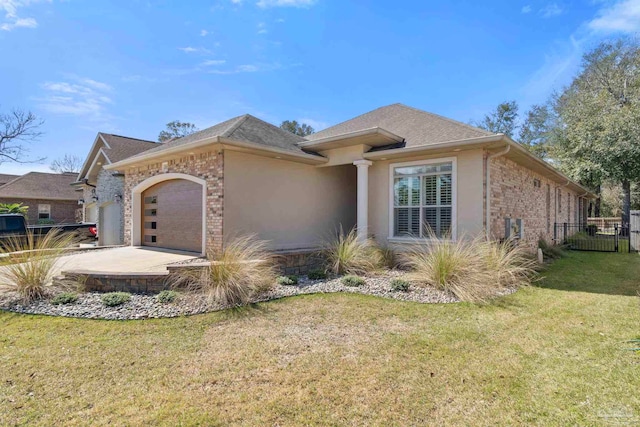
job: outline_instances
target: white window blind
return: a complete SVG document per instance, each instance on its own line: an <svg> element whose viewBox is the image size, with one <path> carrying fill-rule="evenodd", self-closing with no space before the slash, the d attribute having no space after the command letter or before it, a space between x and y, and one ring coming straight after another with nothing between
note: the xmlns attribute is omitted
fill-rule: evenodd
<svg viewBox="0 0 640 427"><path fill-rule="evenodd" d="M393 168L393 231L394 237L428 237L433 234L437 237L446 237L450 235L452 226L453 197L452 176L453 166L452 162L400 167Z"/></svg>

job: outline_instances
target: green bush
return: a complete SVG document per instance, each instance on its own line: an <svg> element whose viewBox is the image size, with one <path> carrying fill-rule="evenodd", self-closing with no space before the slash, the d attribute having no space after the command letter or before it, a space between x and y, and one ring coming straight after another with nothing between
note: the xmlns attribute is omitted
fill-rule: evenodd
<svg viewBox="0 0 640 427"><path fill-rule="evenodd" d="M308 275L307 275L310 280L322 280L327 278L327 274L324 270L320 269L316 269L309 271Z"/></svg>
<svg viewBox="0 0 640 427"><path fill-rule="evenodd" d="M391 281L391 287L393 291L398 291L405 292L409 290L410 284L409 282L403 279L400 279L396 278Z"/></svg>
<svg viewBox="0 0 640 427"><path fill-rule="evenodd" d="M106 293L102 295L101 299L104 305L108 307L113 307L121 305L131 300L131 294L126 292L112 292L110 293Z"/></svg>
<svg viewBox="0 0 640 427"><path fill-rule="evenodd" d="M281 276L276 279L276 283L280 285L286 286L290 286L297 285L299 280L298 276L294 275L289 275L287 276Z"/></svg>
<svg viewBox="0 0 640 427"><path fill-rule="evenodd" d="M78 299L78 298L77 294L69 292L63 292L53 297L50 302L54 305L58 305L71 304L75 303Z"/></svg>
<svg viewBox="0 0 640 427"><path fill-rule="evenodd" d="M351 287L359 287L365 285L365 281L363 278L353 275L347 275L342 278L341 281L343 285Z"/></svg>
<svg viewBox="0 0 640 427"><path fill-rule="evenodd" d="M51 225L55 224L55 221L50 219L38 219L37 224L40 225Z"/></svg>
<svg viewBox="0 0 640 427"><path fill-rule="evenodd" d="M163 290L157 295L157 299L160 303L165 304L172 303L178 298L179 294L178 292L171 290Z"/></svg>
<svg viewBox="0 0 640 427"><path fill-rule="evenodd" d="M555 245L549 245L544 239L540 239L538 243L538 247L542 250L544 258L557 259L561 258L565 256L565 252L561 246Z"/></svg>

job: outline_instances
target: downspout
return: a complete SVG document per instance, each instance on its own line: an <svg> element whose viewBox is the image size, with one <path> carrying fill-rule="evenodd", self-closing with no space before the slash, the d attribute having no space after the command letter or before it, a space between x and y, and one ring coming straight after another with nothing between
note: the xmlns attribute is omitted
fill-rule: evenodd
<svg viewBox="0 0 640 427"><path fill-rule="evenodd" d="M486 212L485 224L486 236L487 240L491 239L490 238L490 221L491 217L490 192L490 161L495 158L502 156L506 154L510 151L511 145L507 144L506 148L499 152L488 155L486 159L486 175L485 179L486 185L486 193L485 197L486 207L485 206Z"/></svg>

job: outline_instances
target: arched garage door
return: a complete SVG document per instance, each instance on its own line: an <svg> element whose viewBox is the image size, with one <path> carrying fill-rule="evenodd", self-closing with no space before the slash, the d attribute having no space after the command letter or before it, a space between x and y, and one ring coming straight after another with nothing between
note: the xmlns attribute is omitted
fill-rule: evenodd
<svg viewBox="0 0 640 427"><path fill-rule="evenodd" d="M198 252L202 251L202 186L198 183L182 179L175 179L157 183L142 192L142 214L141 241L143 245L164 248Z"/></svg>

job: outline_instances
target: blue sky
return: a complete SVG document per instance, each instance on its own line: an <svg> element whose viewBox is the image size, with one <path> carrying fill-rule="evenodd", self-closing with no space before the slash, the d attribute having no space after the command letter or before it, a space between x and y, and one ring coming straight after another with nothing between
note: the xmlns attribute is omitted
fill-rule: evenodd
<svg viewBox="0 0 640 427"><path fill-rule="evenodd" d="M423 1L246 0L173 1L165 0L0 0L0 113L16 107L31 110L45 120L43 138L29 145L32 157L47 157L45 164L0 164L0 173L15 173L48 169L48 162L67 153L86 155L98 131L154 140L170 120L190 121L201 129L246 112L278 125L284 119L304 120L318 130L383 105L400 102L466 122L478 118L503 100L517 100L523 110L531 104L544 102L552 91L569 82L580 63L581 54L604 38L635 34L640 28L640 0L548 1L544 0L460 1L435 2Z"/></svg>

